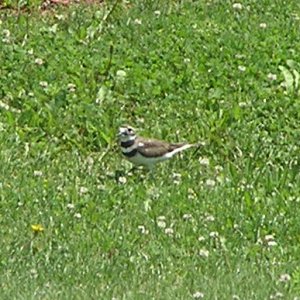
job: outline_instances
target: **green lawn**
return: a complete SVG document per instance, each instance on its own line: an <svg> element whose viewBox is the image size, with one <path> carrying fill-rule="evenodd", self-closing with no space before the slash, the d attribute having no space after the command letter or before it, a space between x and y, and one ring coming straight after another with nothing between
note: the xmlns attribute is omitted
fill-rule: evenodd
<svg viewBox="0 0 300 300"><path fill-rule="evenodd" d="M300 1L245 0L238 4L233 1L148 1L107 2L99 6L73 5L40 12L35 0L29 10L0 10L0 192L0 299L248 299L300 299L300 81ZM204 146L197 152L190 150L159 166L151 174L141 171L127 173L132 166L121 157L115 138L119 126L125 122L139 129L142 135L174 141L204 142Z"/></svg>

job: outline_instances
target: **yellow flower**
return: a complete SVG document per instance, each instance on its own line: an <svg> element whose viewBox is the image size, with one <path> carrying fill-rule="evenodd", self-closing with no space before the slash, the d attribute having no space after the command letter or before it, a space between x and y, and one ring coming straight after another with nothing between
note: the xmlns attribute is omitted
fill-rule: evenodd
<svg viewBox="0 0 300 300"><path fill-rule="evenodd" d="M31 228L34 233L39 233L44 231L44 227L40 224L35 224L31 225Z"/></svg>

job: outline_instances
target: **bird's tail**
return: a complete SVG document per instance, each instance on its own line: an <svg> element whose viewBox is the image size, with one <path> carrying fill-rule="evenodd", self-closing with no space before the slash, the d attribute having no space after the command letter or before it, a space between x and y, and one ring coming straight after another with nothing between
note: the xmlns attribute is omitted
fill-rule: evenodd
<svg viewBox="0 0 300 300"><path fill-rule="evenodd" d="M194 144L173 144L172 147L173 145L173 149L170 153L170 156L176 155L175 154L190 148L192 147L196 147L195 154L198 151L203 144L204 143L196 143Z"/></svg>

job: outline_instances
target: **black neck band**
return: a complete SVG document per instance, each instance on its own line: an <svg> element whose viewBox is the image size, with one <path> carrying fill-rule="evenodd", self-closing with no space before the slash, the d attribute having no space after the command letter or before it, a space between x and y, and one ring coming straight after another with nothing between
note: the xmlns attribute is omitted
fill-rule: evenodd
<svg viewBox="0 0 300 300"><path fill-rule="evenodd" d="M121 142L121 147L126 148L127 148L133 145L135 141L136 140L129 140L125 142Z"/></svg>
<svg viewBox="0 0 300 300"><path fill-rule="evenodd" d="M122 152L124 156L129 157L129 158L135 156L137 152L137 149L134 149L130 152Z"/></svg>

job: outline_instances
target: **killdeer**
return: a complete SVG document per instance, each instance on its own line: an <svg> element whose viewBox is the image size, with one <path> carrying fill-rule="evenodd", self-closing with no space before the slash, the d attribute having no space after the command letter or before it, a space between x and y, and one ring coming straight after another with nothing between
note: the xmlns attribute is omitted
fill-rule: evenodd
<svg viewBox="0 0 300 300"><path fill-rule="evenodd" d="M191 147L196 146L196 144L178 143L170 143L163 141L154 139L150 139L137 136L134 129L129 126L123 126L119 128L118 137L122 153L128 161L135 165L142 165L148 169L152 169L157 163L167 160L171 158L177 153L187 149Z"/></svg>

